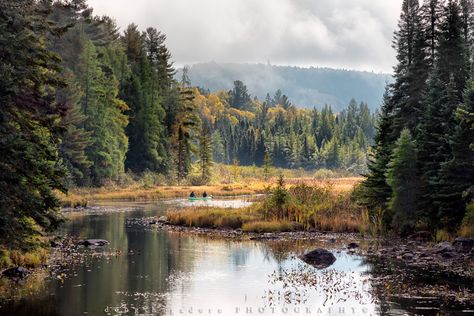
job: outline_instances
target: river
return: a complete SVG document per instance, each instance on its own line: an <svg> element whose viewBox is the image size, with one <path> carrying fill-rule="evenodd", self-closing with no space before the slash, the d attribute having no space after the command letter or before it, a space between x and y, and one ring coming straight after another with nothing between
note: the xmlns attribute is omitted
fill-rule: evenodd
<svg viewBox="0 0 474 316"><path fill-rule="evenodd" d="M326 241L317 242L241 241L204 237L191 234L152 229L142 225L137 225L129 219L162 215L173 201L148 203L117 203L99 207L93 212L69 213L67 222L61 227L60 234L85 238L102 238L111 242L108 246L84 251L88 253L83 261L67 268L67 278L52 276L46 280L45 290L14 303L8 304L0 310L1 315L206 315L371 315L386 314L403 315L413 313L433 315L438 311L414 300L402 303L383 301L374 294L371 282L371 266L360 256L350 254L338 243L330 244ZM307 265L297 256L316 247L325 247L333 251L337 259L333 266L320 270Z"/></svg>

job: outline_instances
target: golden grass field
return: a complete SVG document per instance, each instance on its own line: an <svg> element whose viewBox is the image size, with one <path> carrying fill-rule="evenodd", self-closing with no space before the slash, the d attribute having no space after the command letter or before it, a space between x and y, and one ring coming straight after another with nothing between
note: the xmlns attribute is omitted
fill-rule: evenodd
<svg viewBox="0 0 474 316"><path fill-rule="evenodd" d="M156 200L166 198L186 198L193 190L198 196L204 192L214 196L231 196L246 195L266 193L269 189L275 185L275 178L268 181L258 180L251 180L228 184L218 184L199 186L156 186L149 188L145 188L137 184L126 187L116 187L112 186L99 188L80 188L72 189L67 195L63 194L58 194L62 205L65 207L86 206L88 202L99 201L135 201ZM350 177L319 180L307 177L301 178L289 178L285 180L287 187L300 183L326 185L331 185L333 190L337 192L346 192L350 190L364 178L358 177Z"/></svg>

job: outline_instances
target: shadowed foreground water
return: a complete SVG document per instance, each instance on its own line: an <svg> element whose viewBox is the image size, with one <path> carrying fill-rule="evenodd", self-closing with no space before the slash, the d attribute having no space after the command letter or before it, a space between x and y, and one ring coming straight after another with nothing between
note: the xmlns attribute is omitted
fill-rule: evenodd
<svg viewBox="0 0 474 316"><path fill-rule="evenodd" d="M70 268L69 277L63 281L55 278L47 280L46 290L40 294L6 306L0 312L5 315L261 315L354 315L405 314L401 306L393 303L381 302L372 293L370 274L371 267L360 257L334 251L337 261L328 269L318 270L305 264L296 256L303 251L314 248L317 244L246 241L242 242L209 238L150 229L146 227L130 225L126 219L163 214L169 203L114 205L115 212L69 215L70 219L62 228L62 233L85 238L102 238L110 241L110 245L95 251L117 253L111 256L99 256ZM426 308L416 312L435 315L437 311ZM416 309L411 300L407 305L411 310Z"/></svg>

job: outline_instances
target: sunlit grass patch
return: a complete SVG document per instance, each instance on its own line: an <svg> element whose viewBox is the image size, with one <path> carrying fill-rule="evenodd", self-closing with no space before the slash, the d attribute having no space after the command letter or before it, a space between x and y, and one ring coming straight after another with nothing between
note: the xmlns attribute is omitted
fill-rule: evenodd
<svg viewBox="0 0 474 316"><path fill-rule="evenodd" d="M189 208L178 210L168 211L167 213L168 221L173 224L192 227L213 228L225 228L236 229L241 228L243 224L256 219L256 216L246 209L213 208L203 207L198 208Z"/></svg>
<svg viewBox="0 0 474 316"><path fill-rule="evenodd" d="M286 232L295 230L295 225L288 221L251 221L253 222L248 222L242 225L242 230L246 232L255 232L259 233L272 232Z"/></svg>

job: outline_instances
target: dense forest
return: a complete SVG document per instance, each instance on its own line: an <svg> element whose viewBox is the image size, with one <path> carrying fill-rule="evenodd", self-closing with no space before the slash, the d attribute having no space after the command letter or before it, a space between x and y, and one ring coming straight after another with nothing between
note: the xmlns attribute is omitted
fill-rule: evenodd
<svg viewBox="0 0 474 316"><path fill-rule="evenodd" d="M204 87L213 92L232 89L234 80L244 81L250 93L263 100L268 92L280 89L296 104L301 107L310 108L317 105L331 104L334 111L341 112L352 98L366 102L371 110L376 110L381 104L385 85L392 82L393 78L390 74L384 74L365 71L348 70L317 67L308 67L280 66L268 64L247 64L210 62L194 64L189 66L189 75L192 85ZM175 77L180 80L183 68L179 68Z"/></svg>
<svg viewBox="0 0 474 316"><path fill-rule="evenodd" d="M473 52L473 9L471 1L465 0L453 1L426 0L421 6L417 0L405 0L394 41L398 62L394 69L394 83L388 86L382 106L375 138L374 152L368 167L370 171L361 189L361 199L369 208L373 215L382 214L384 223L399 233L406 234L416 230L438 231L440 235L456 232L462 222L464 227L474 227L474 205L472 201L474 196L474 111Z"/></svg>
<svg viewBox="0 0 474 316"><path fill-rule="evenodd" d="M244 83L236 79L232 90L211 93L204 87L192 87L186 67L177 81L171 54L166 45L166 35L152 27L140 31L137 25L131 24L121 33L112 18L95 16L85 0L47 1L16 0L1 2L1 81L0 92L2 96L1 127L1 209L3 215L0 224L4 237L20 239L39 227L52 228L58 223L56 190L65 192L70 186L100 186L121 181L125 175L139 176L145 172L164 174L168 180L177 182L188 181L192 168L199 170L198 183L210 181L213 162L228 164L255 165L311 169L320 167L351 170L354 174L366 170L366 155L374 133L375 116L364 102L351 101L343 112L335 113L328 104L320 109L299 109L279 90L262 100L250 95Z"/></svg>

